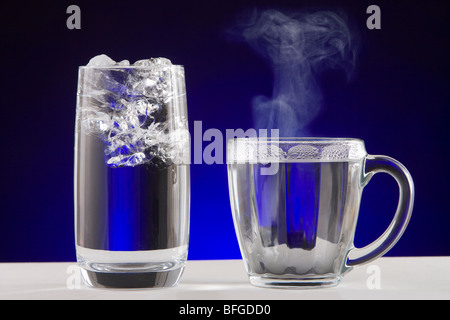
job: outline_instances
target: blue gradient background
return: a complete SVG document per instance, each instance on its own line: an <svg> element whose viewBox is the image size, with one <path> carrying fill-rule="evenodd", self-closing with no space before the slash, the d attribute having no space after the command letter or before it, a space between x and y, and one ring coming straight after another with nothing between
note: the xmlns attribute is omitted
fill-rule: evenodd
<svg viewBox="0 0 450 320"><path fill-rule="evenodd" d="M253 6L294 10L312 6L322 8L337 7L344 10L354 19L362 34L362 45L356 78L348 85L336 75L328 74L320 79L325 104L311 127L312 134L318 136L358 137L365 140L368 153L389 155L399 160L410 170L416 185L416 199L412 220L403 237L387 255L392 256L450 255L450 232L449 191L450 139L447 110L449 105L449 1L153 1L139 2L130 0L119 4L103 1L14 2L1 4L1 66L0 151L0 262L43 261L75 261L73 207L73 159L77 69L95 55L104 53L116 60L126 59L133 61L144 58L163 56L185 66L190 127L192 133L194 121L202 121L203 129L216 128L222 130L252 127L250 108L252 98L257 95L271 96L272 74L269 66L246 45L229 41L226 31L241 13ZM241 258L234 231L228 194L226 165L192 164L191 169L191 231L189 259L222 259ZM393 216L397 199L397 186L389 176L376 175L364 191L355 243L360 246L370 243L384 231ZM372 4L380 5L382 15L382 30L368 30L365 25L367 17L366 8ZM81 30L67 30L66 25L66 7L75 3L81 7ZM204 141L203 148L211 142Z"/></svg>

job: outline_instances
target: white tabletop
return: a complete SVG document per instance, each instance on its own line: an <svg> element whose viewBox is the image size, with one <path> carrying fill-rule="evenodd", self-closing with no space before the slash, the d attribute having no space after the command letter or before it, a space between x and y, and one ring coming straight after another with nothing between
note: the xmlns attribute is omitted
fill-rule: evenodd
<svg viewBox="0 0 450 320"><path fill-rule="evenodd" d="M0 263L0 299L45 299L59 300L64 299L119 299L178 300L251 300L358 299L450 299L450 257L425 257L397 258L387 257L381 258L370 264L357 267L349 273L337 287L330 288L294 290L257 288L249 284L243 261L236 260L189 261L179 284L173 288L128 290L120 289L101 289L91 288L79 283L78 268L75 263Z"/></svg>

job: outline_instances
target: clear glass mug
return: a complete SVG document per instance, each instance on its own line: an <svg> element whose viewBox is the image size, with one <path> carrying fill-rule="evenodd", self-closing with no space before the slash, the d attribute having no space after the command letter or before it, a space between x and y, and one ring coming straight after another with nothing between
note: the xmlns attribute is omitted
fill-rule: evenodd
<svg viewBox="0 0 450 320"><path fill-rule="evenodd" d="M75 137L75 227L77 260L81 268L83 280L88 286L121 288L168 287L178 283L184 268L188 252L190 184L189 166L190 154L184 74L184 67L165 63L163 58L149 65L137 66L79 67Z"/></svg>
<svg viewBox="0 0 450 320"><path fill-rule="evenodd" d="M394 159L384 156L367 154L363 141L358 139L332 138L238 138L229 140L227 146L227 161L230 198L235 228L242 255L250 281L254 286L296 288L324 287L337 285L345 274L354 266L372 261L386 253L401 237L411 217L414 195L414 184L411 176L405 167ZM398 183L400 192L397 210L391 223L382 236L365 248L355 248L353 242L363 188L370 180L373 175L380 172L389 173Z"/></svg>

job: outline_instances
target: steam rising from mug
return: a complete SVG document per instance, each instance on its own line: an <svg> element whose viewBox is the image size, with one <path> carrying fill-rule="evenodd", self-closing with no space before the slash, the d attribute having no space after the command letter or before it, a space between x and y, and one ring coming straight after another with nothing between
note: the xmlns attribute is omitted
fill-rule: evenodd
<svg viewBox="0 0 450 320"><path fill-rule="evenodd" d="M320 110L322 97L316 76L327 69L341 69L349 79L355 67L358 41L357 33L352 30L343 16L330 11L320 11L312 13L302 13L289 16L274 10L268 10L261 13L254 13L242 30L242 36L257 52L270 61L274 74L274 80L273 95L271 99L264 96L256 96L253 101L253 111L256 129L279 129L280 136L298 136L307 135L307 126L316 116Z"/></svg>

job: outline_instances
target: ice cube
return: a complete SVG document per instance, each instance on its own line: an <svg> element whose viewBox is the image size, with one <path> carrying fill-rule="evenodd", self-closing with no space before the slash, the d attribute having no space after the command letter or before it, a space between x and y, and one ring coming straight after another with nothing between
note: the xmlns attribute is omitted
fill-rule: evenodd
<svg viewBox="0 0 450 320"><path fill-rule="evenodd" d="M89 67L96 67L113 66L117 63L105 54L100 54L102 55L98 55L92 58L87 65Z"/></svg>
<svg viewBox="0 0 450 320"><path fill-rule="evenodd" d="M130 62L127 60L123 60L121 61L116 63L117 66L130 66Z"/></svg>
<svg viewBox="0 0 450 320"><path fill-rule="evenodd" d="M172 64L170 60L166 58L164 58L158 57L160 58L156 58L144 59L136 61L133 65L136 66L145 66L160 65L164 65L171 66Z"/></svg>
<svg viewBox="0 0 450 320"><path fill-rule="evenodd" d="M145 163L152 164L157 162L159 167L163 165L170 165L180 151L186 146L180 142L181 131L173 135L172 130L181 128L187 130L187 125L181 125L169 131L168 108L173 95L172 80L174 76L171 61L165 58L155 58L139 60L131 66L128 60L123 60L117 63L104 54L91 59L88 66L101 67L113 66L113 68L87 70L86 87L82 99L87 103L82 114L83 130L88 134L93 134L99 137L105 144L105 160L107 165L111 167L133 166ZM151 68L132 68L135 66L149 67ZM184 135L183 140L188 140Z"/></svg>

